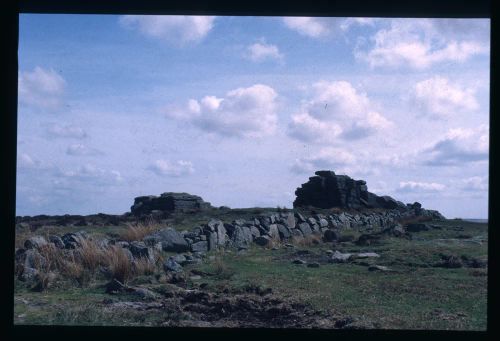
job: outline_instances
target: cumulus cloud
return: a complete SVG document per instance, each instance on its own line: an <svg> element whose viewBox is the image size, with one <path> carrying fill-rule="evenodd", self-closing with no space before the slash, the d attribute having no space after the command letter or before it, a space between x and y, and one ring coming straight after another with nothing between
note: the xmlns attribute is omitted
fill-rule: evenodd
<svg viewBox="0 0 500 341"><path fill-rule="evenodd" d="M352 18L348 18L344 19L340 25L340 27L343 31L347 31L348 30L353 26L373 26L376 22L380 20L381 19L375 18L354 17L350 17Z"/></svg>
<svg viewBox="0 0 500 341"><path fill-rule="evenodd" d="M474 129L462 128L450 129L445 136L430 147L423 150L421 154L424 164L432 166L451 166L462 165L465 163L481 161L487 161L489 154L489 129L487 125L482 125Z"/></svg>
<svg viewBox="0 0 500 341"><path fill-rule="evenodd" d="M470 192L481 192L488 191L488 178L486 177L474 176L475 177L470 177L466 179L461 180L460 184L460 188L465 191Z"/></svg>
<svg viewBox="0 0 500 341"><path fill-rule="evenodd" d="M56 172L58 176L64 179L69 180L75 180L81 182L89 183L93 183L97 185L110 184L121 182L123 179L120 172L116 170L106 170L95 166L91 164L87 164L80 166L76 169L67 171L59 169Z"/></svg>
<svg viewBox="0 0 500 341"><path fill-rule="evenodd" d="M176 44L182 44L201 41L210 31L213 27L215 16L188 16L166 15L126 15L119 18L121 25L127 28L135 29L147 36L167 41Z"/></svg>
<svg viewBox="0 0 500 341"><path fill-rule="evenodd" d="M292 122L289 124L288 135L293 138L301 141L312 142L310 141L327 142L333 142L342 132L342 128L338 124L330 122L325 122L317 119L306 113L301 113L292 116Z"/></svg>
<svg viewBox="0 0 500 341"><path fill-rule="evenodd" d="M20 72L18 78L18 94L20 103L24 103L30 105L46 109L55 109L61 106L66 83L64 79L53 70L46 70L38 66L31 72Z"/></svg>
<svg viewBox="0 0 500 341"><path fill-rule="evenodd" d="M349 82L343 81L328 82L323 81L313 84L314 94L310 100L304 102L300 112L294 114L288 128L288 136L306 142L320 142L331 141L338 137L350 140L364 138L375 133L392 127L393 123L377 112L373 110L373 106L366 94L357 91Z"/></svg>
<svg viewBox="0 0 500 341"><path fill-rule="evenodd" d="M353 165L356 161L355 156L343 149L330 147L321 149L317 154L302 158L296 158L291 168L292 171L297 174L310 173L321 169L340 170L344 169L348 166Z"/></svg>
<svg viewBox="0 0 500 341"><path fill-rule="evenodd" d="M52 137L67 138L84 139L88 136L85 130L81 127L69 124L70 125L63 125L55 124L47 129L48 134Z"/></svg>
<svg viewBox="0 0 500 341"><path fill-rule="evenodd" d="M399 188L396 190L399 192L438 192L442 191L446 189L446 186L442 184L433 182L429 183L427 182L423 182L407 181L405 182L400 182L399 184Z"/></svg>
<svg viewBox="0 0 500 341"><path fill-rule="evenodd" d="M283 56L280 52L277 46L271 44L267 44L264 42L260 43L255 43L247 47L247 52L246 57L254 62L261 62L269 60L279 61L283 61Z"/></svg>
<svg viewBox="0 0 500 341"><path fill-rule="evenodd" d="M72 144L67 148L66 153L67 154L73 156L83 156L100 155L103 153L94 148L87 147L87 146L83 144L78 143L76 144Z"/></svg>
<svg viewBox="0 0 500 341"><path fill-rule="evenodd" d="M447 78L437 76L418 82L415 86L412 100L422 114L437 117L445 117L450 116L456 113L467 113L478 109L479 105L474 95L474 89L470 88L463 89L457 85L451 84Z"/></svg>
<svg viewBox="0 0 500 341"><path fill-rule="evenodd" d="M390 67L409 66L418 69L424 69L438 63L447 62L461 63L476 55L489 53L489 25L480 24L478 29L477 21L469 21L462 19L448 19L444 22L439 19L395 19L390 21L390 27L379 30L371 39L374 45L366 49L358 48L355 52L355 56L360 60L364 60L372 67L386 66ZM473 27L474 35L464 33L468 26ZM456 31L454 27L460 27Z"/></svg>
<svg viewBox="0 0 500 341"><path fill-rule="evenodd" d="M347 29L353 22L347 22L342 18L314 17L284 17L283 21L286 27L297 32L302 35L313 38L322 38L330 36L340 31Z"/></svg>
<svg viewBox="0 0 500 341"><path fill-rule="evenodd" d="M276 105L277 94L275 90L267 85L260 84L256 84L247 88L239 88L230 91L222 98L218 98L214 96L206 96L200 100L190 99L185 107L178 109L170 109L166 112L167 117L188 123L206 132L228 137L256 137L270 134L274 132L277 124Z"/></svg>
<svg viewBox="0 0 500 341"><path fill-rule="evenodd" d="M160 176L180 177L188 175L194 173L194 169L192 163L189 161L179 160L175 162L171 162L167 160L157 160L151 165L147 168L152 171L156 174Z"/></svg>

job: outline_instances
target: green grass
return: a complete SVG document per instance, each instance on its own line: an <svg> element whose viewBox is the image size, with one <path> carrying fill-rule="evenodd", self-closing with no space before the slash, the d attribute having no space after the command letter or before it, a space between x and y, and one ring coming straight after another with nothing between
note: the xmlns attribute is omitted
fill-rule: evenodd
<svg viewBox="0 0 500 341"><path fill-rule="evenodd" d="M379 253L382 257L361 261L367 263L385 265L396 271L388 273L372 272L358 262L343 264L322 264L318 269L292 264L294 250L284 248L273 250L253 246L245 253L241 254L236 252L210 253L206 256L215 256L215 261L208 258L200 264L186 267L186 271L197 269L216 274L197 281L188 280L188 287L194 287L202 282L209 283L206 290L239 292L249 285L257 285L263 288L271 287L275 295L311 304L315 309L332 311L342 315L350 316L361 322L382 329L486 330L487 269L460 268L456 269L438 268L430 266L440 260L440 254L486 258L488 247L487 242L480 244L467 243L455 238L462 234L487 238L487 225L457 221L438 222L443 228L413 234L413 240L385 237L377 244L361 247L349 242L333 248L329 243L301 248L319 255L329 248L346 252L360 252L371 251ZM86 287L79 288L69 285L56 286L42 293L32 292L17 284L15 291L14 318L15 324L112 325L161 325L164 321L183 318L166 312L150 311L137 312L128 310L110 314L101 302L109 297L100 286L106 282L102 279L95 278ZM246 219L256 215L251 209L236 213L217 210L221 214L211 216L227 222L239 218ZM144 286L160 292L163 285L152 276L143 276L131 280L131 284ZM177 226L191 226L198 220L206 223L208 216L189 216ZM111 297L116 300L133 300L138 298L126 295ZM342 234L360 234L354 230L345 230ZM464 230L455 229L459 224ZM121 227L112 227L118 232ZM442 242L448 238L453 242Z"/></svg>

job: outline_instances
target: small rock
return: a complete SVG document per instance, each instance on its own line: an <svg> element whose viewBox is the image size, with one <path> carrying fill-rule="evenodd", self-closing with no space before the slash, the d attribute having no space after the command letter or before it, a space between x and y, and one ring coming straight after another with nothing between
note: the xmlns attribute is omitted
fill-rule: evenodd
<svg viewBox="0 0 500 341"><path fill-rule="evenodd" d="M369 258L380 257L380 255L376 253L372 252L367 252L365 253L359 253L354 256L357 258Z"/></svg>
<svg viewBox="0 0 500 341"><path fill-rule="evenodd" d="M192 275L194 276L190 276L190 279L194 281L199 280L203 279L202 278L201 276L197 275Z"/></svg>
<svg viewBox="0 0 500 341"><path fill-rule="evenodd" d="M65 247L65 245L62 239L58 236L54 235L50 235L49 237L49 241L54 244L57 248L64 249Z"/></svg>
<svg viewBox="0 0 500 341"><path fill-rule="evenodd" d="M348 253L340 253L339 251L335 251L332 255L330 259L330 262L335 263L343 263L349 261L352 256L352 254Z"/></svg>
<svg viewBox="0 0 500 341"><path fill-rule="evenodd" d="M45 238L41 236L33 236L25 241L24 246L27 249L33 249L33 248L37 249L48 244Z"/></svg>
<svg viewBox="0 0 500 341"><path fill-rule="evenodd" d="M292 263L295 264L299 264L301 265L306 264L306 261L299 259L295 259L297 260L293 260Z"/></svg>
<svg viewBox="0 0 500 341"><path fill-rule="evenodd" d="M265 236L260 236L255 239L255 243L261 246L267 246L269 243L271 238L269 236L263 235Z"/></svg>
<svg viewBox="0 0 500 341"><path fill-rule="evenodd" d="M118 280L117 279L113 279L113 280L106 284L106 287L105 292L109 294L115 294L119 292L124 291L126 288L126 286Z"/></svg>
<svg viewBox="0 0 500 341"><path fill-rule="evenodd" d="M183 271L183 267L172 258L174 257L170 257L164 262L163 267L166 272L181 272Z"/></svg>
<svg viewBox="0 0 500 341"><path fill-rule="evenodd" d="M388 267L379 265L372 265L368 267L369 272L370 271L380 271L384 272L391 271Z"/></svg>

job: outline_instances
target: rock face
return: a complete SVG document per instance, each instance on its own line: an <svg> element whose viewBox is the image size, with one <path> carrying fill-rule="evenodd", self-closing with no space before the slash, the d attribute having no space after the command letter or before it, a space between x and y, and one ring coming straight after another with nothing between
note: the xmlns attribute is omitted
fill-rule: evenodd
<svg viewBox="0 0 500 341"><path fill-rule="evenodd" d="M355 180L346 175L337 175L332 171L317 171L315 176L309 178L309 181L296 190L296 198L292 206L296 207L311 206L324 209L337 207L340 208L351 208L355 209L364 208L407 209L406 205L388 196L378 196L368 191L365 180Z"/></svg>
<svg viewBox="0 0 500 341"><path fill-rule="evenodd" d="M179 193L167 192L157 196L142 196L134 198L134 204L131 208L131 213L136 216L153 213L153 211L166 212L170 212L179 211L183 212L188 211L196 211L211 208L210 203L203 201L202 197L185 193Z"/></svg>

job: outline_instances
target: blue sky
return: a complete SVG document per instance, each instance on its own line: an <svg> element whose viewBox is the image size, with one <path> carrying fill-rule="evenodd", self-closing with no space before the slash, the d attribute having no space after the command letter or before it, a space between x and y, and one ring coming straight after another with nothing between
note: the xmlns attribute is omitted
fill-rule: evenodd
<svg viewBox="0 0 500 341"><path fill-rule="evenodd" d="M292 206L295 189L321 168L367 181L369 190L380 195L387 194L405 202L420 201L424 207L440 210L447 217L487 218L488 191L489 119L489 19L421 19L146 16L21 14L19 37L19 93L18 114L17 215L123 213L129 210L135 196L182 190L202 197L216 206L244 207L261 206Z"/></svg>

